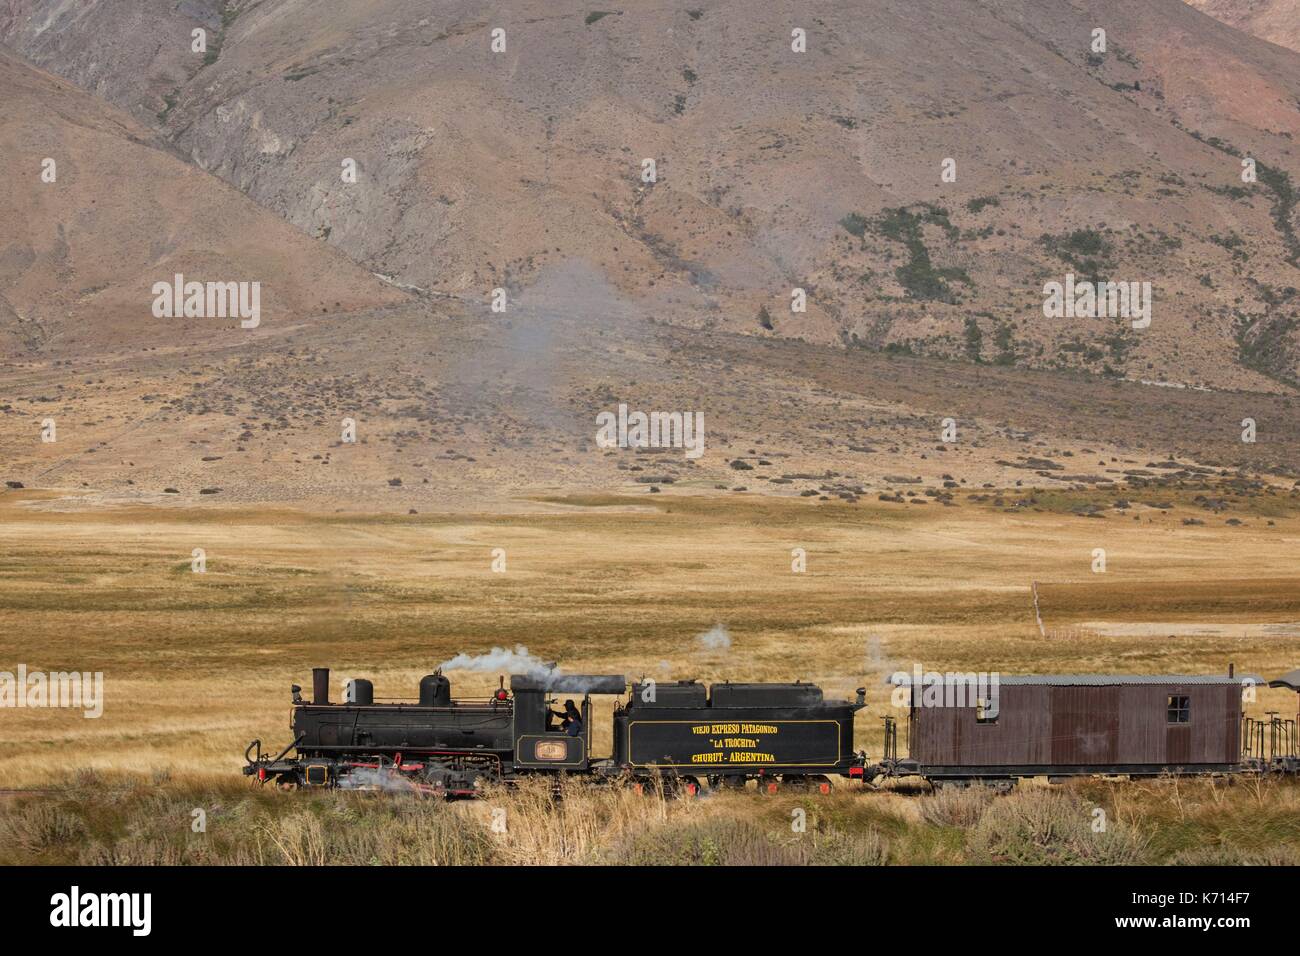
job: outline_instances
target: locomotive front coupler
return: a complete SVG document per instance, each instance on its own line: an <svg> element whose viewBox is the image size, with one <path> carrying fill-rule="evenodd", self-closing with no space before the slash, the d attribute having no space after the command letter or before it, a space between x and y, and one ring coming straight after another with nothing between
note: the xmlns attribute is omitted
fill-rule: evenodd
<svg viewBox="0 0 1300 956"><path fill-rule="evenodd" d="M243 769L244 774L250 776L258 775L258 771L276 764L286 756L288 752L300 744L303 739L303 735L299 735L276 756L272 758L262 752L260 739L253 740L246 749L245 753L246 765ZM260 781L265 782L266 777L262 776Z"/></svg>
<svg viewBox="0 0 1300 956"><path fill-rule="evenodd" d="M247 747L244 755L246 761L246 765L242 772L246 775L253 775L258 764L262 762L261 742L260 739L254 739ZM255 749L256 755L252 756Z"/></svg>

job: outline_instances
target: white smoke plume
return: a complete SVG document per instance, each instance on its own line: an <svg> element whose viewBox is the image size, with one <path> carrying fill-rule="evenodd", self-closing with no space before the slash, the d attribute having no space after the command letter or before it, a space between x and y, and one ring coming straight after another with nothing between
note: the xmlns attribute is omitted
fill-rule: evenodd
<svg viewBox="0 0 1300 956"><path fill-rule="evenodd" d="M419 788L410 780L389 768L354 768L349 772L340 776L338 780L338 788L349 790L380 790L388 792L419 792Z"/></svg>
<svg viewBox="0 0 1300 956"><path fill-rule="evenodd" d="M556 684L563 688L563 693L570 694L606 693L606 691L596 689L604 686L604 677L598 676L584 677L580 675L567 675L562 682L553 682L549 685L549 689L554 689ZM559 677L558 666L554 672L549 672L543 677Z"/></svg>
<svg viewBox="0 0 1300 956"><path fill-rule="evenodd" d="M910 671L910 667L904 667L884 651L882 639L879 635L871 634L867 636L865 651L865 660L866 674L884 676L902 670Z"/></svg>
<svg viewBox="0 0 1300 956"><path fill-rule="evenodd" d="M524 645L516 645L514 649L494 647L487 653L475 655L459 654L439 665L441 670L461 670L481 672L499 672L526 675L540 680L559 674L560 667L540 660L533 656Z"/></svg>
<svg viewBox="0 0 1300 956"><path fill-rule="evenodd" d="M725 650L731 648L732 640L725 626L717 623L713 628L696 636L696 640L701 648L708 650Z"/></svg>

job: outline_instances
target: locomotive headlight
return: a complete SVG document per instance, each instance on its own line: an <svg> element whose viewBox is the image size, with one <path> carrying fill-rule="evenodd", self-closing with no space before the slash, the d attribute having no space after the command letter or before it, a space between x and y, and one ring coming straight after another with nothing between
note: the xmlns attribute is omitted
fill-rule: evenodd
<svg viewBox="0 0 1300 956"><path fill-rule="evenodd" d="M540 761L564 761L567 756L567 745L565 740L540 740L535 743L534 750L534 759Z"/></svg>

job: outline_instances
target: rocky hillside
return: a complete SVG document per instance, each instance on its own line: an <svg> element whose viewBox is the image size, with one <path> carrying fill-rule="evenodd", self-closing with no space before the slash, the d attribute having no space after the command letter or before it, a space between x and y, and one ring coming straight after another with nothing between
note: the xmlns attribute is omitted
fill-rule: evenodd
<svg viewBox="0 0 1300 956"><path fill-rule="evenodd" d="M1228 25L1277 45L1300 51L1300 2L1296 0L1186 0L1190 5Z"/></svg>
<svg viewBox="0 0 1300 956"><path fill-rule="evenodd" d="M174 347L182 343L257 338L322 314L351 311L399 301L405 297L334 251L310 239L216 178L179 159L132 117L71 85L0 52L0 153L15 160L0 181L0 219L5 225L0 256L0 330L7 357L32 358ZM238 318L158 318L153 311L155 282L172 282L178 272L188 280L259 283L259 327L242 329Z"/></svg>
<svg viewBox="0 0 1300 956"><path fill-rule="evenodd" d="M599 9L558 1L452 2L433 10L422 0L368 0L322 8L307 0L146 0L129 16L108 0L5 0L0 6L0 43L130 111L193 162L367 268L410 285L485 303L495 287L519 298L549 269L590 266L643 315L686 326L1009 365L1075 369L1132 379L1263 390L1283 389L1300 377L1297 305L1300 55L1246 36L1175 0L1131 4L1101 0L921 0L906 4L762 4L717 0ZM1043 286L1066 275L1151 283L1154 301L1149 329L1118 319L1044 319ZM807 290L807 313L790 311L793 288ZM206 30L206 52L191 52L191 31ZM1257 180L1242 182L1243 157L1256 160ZM805 30L806 52L792 51L792 30ZM1093 30L1106 30L1105 52L1093 52ZM643 160L655 160L656 181L643 182ZM343 181L344 161L356 161L356 183ZM504 30L504 51L493 53L493 30ZM946 159L955 161L955 182L942 177Z"/></svg>

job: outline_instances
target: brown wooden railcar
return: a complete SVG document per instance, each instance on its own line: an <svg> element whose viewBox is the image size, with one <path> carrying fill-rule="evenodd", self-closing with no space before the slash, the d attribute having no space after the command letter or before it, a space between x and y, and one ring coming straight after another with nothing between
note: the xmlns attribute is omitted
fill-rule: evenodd
<svg viewBox="0 0 1300 956"><path fill-rule="evenodd" d="M978 686L968 684L967 675L935 675L943 682L897 681L911 690L907 724L910 769L932 779L1113 774L1141 775L1234 772L1242 768L1242 687L1267 683L1255 676L1073 675L1009 676Z"/></svg>

